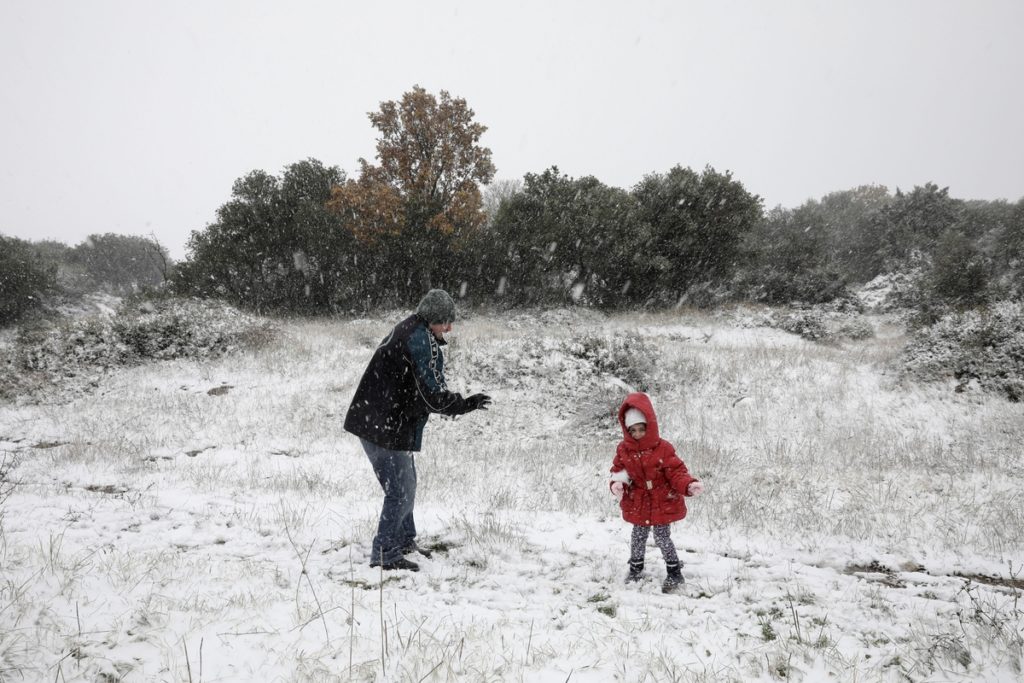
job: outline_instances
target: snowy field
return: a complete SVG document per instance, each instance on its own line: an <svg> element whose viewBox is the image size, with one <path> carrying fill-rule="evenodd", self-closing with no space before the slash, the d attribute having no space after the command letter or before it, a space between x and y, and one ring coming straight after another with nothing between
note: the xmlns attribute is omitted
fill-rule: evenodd
<svg viewBox="0 0 1024 683"><path fill-rule="evenodd" d="M264 349L214 361L157 363L105 374L92 391L42 405L0 405L0 460L13 464L0 522L0 681L840 681L1019 681L1024 660L1024 407L992 396L900 384L890 364L902 345L902 327L875 317L876 338L833 345L815 345L778 330L743 327L730 315L667 314L628 318L564 312L476 318L458 323L448 353L451 388L493 395L492 409L453 419L432 417L418 462L420 544L436 549L419 574L378 572L366 563L382 495L357 441L341 429L348 400L373 348L398 315L369 320L282 323L282 338ZM648 580L626 587L629 532L605 483L619 433L613 415L630 382L647 382L666 437L708 488L672 532L684 563L685 589L675 596L660 593L665 567L652 541L647 553ZM583 348L622 348L616 367L579 351Z"/></svg>

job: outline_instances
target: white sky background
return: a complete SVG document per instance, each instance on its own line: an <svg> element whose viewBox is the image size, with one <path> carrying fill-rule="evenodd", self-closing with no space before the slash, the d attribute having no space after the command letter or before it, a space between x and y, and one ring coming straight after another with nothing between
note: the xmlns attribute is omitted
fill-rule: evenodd
<svg viewBox="0 0 1024 683"><path fill-rule="evenodd" d="M355 175L360 157L373 160L376 135L365 114L419 84L436 95L442 88L466 100L488 131L483 138L503 179L556 166L572 177L593 175L607 184L628 189L647 174L681 166L727 170L770 206L795 206L807 199L869 183L905 188L934 181L959 198L1016 200L1024 196L1024 3L1017 0L815 1L513 2L200 2L0 0L0 234L76 244L92 233L155 234L177 259L184 256L188 234L212 221L235 179L256 168L278 175L286 165L312 156Z"/></svg>

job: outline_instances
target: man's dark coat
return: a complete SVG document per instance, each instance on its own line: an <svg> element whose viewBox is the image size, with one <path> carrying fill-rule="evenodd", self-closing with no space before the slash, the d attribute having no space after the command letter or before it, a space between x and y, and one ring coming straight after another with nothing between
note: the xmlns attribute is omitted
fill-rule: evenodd
<svg viewBox="0 0 1024 683"><path fill-rule="evenodd" d="M346 430L378 446L392 450L417 451L421 449L423 430L430 414L460 415L470 410L464 397L447 389L444 377L444 356L441 348L446 342L435 338L424 319L414 314L397 324L376 349L359 383L346 416L344 426Z"/></svg>

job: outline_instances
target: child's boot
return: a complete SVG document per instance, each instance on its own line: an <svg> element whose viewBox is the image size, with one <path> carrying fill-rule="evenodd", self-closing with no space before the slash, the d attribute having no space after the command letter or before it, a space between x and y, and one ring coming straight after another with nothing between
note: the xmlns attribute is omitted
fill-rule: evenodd
<svg viewBox="0 0 1024 683"><path fill-rule="evenodd" d="M672 593L677 591L684 582L681 572L681 566L678 561L671 563L666 563L667 575L662 587L663 593Z"/></svg>
<svg viewBox="0 0 1024 683"><path fill-rule="evenodd" d="M642 580L642 575L644 568L644 560L629 560L629 572L625 580L626 583L638 582Z"/></svg>

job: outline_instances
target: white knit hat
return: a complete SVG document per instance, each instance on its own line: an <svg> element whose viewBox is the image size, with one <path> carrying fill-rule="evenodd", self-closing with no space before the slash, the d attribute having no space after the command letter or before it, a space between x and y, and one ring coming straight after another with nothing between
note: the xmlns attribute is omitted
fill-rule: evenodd
<svg viewBox="0 0 1024 683"><path fill-rule="evenodd" d="M624 424L627 429L631 426L640 423L646 424L647 419L643 412L638 409L630 407L625 413L624 418Z"/></svg>

